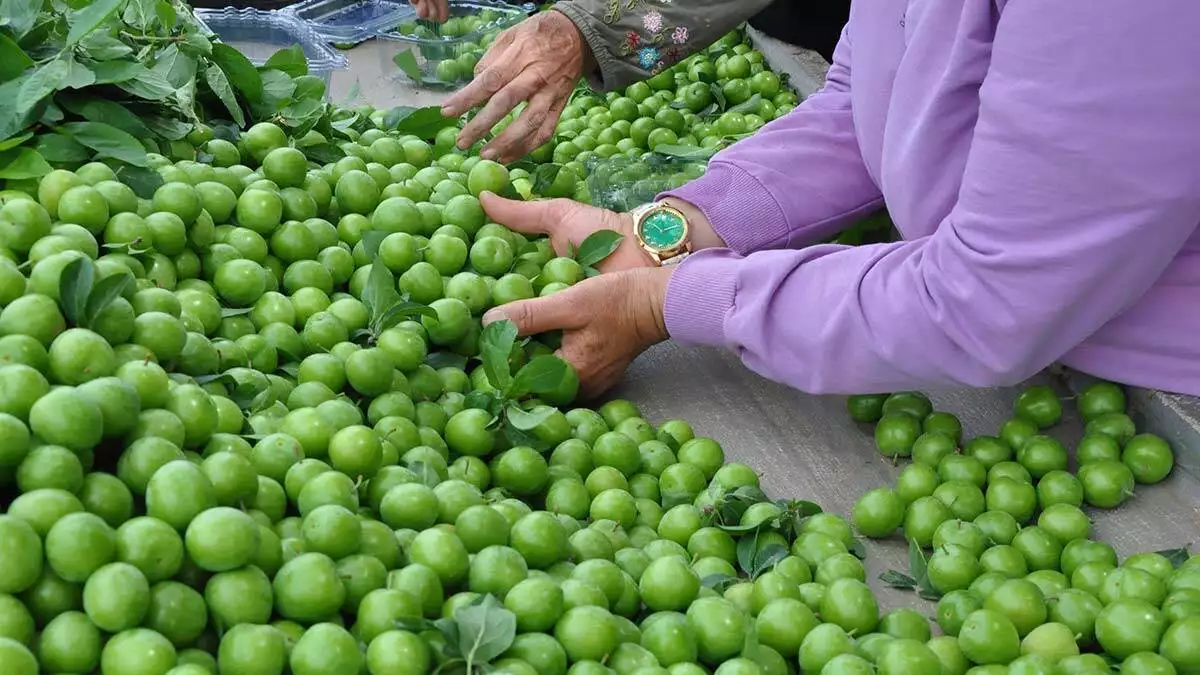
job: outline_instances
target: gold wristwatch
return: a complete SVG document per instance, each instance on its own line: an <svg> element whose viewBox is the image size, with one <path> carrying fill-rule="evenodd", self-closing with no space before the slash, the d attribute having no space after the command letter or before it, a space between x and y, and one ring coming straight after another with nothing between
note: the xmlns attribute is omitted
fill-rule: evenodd
<svg viewBox="0 0 1200 675"><path fill-rule="evenodd" d="M679 210L664 203L654 202L637 207L630 211L633 221L633 232L639 246L661 266L677 264L690 254L690 225L685 215Z"/></svg>

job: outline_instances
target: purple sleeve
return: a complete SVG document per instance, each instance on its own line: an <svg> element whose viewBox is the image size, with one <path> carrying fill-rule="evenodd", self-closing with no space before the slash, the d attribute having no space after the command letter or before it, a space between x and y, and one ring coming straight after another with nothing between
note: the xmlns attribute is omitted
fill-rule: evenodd
<svg viewBox="0 0 1200 675"><path fill-rule="evenodd" d="M1013 384L1055 361L1136 302L1168 266L1200 222L1200 92L1195 71L1200 49L1192 30L1200 10L1173 21L1139 3L1064 1L1056 3L1009 3L997 26L990 69L981 90L979 115L957 202L930 237L899 243L852 248L829 245L743 255L729 250L702 251L683 262L672 277L666 302L667 327L676 340L733 348L753 371L814 393L853 393L944 386ZM801 209L793 200L774 215L779 237Z"/></svg>
<svg viewBox="0 0 1200 675"><path fill-rule="evenodd" d="M763 127L759 132L714 156L704 176L666 195L683 199L700 209L730 248L742 254L767 248L796 247L820 241L882 206L881 195L864 164L855 134L851 106L849 61L851 47L848 31L844 29L823 89L809 97L791 113Z"/></svg>

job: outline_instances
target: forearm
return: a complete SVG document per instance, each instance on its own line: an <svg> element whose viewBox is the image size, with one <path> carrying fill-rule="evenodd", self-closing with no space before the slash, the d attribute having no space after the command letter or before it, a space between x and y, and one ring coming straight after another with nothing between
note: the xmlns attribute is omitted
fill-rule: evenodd
<svg viewBox="0 0 1200 675"><path fill-rule="evenodd" d="M664 195L690 204L706 226L715 233L714 245L725 245L742 254L768 248L794 248L823 240L883 205L881 195L866 167L856 138L851 101L850 61L851 39L845 30L824 88L787 115L713 157L706 175Z"/></svg>
<svg viewBox="0 0 1200 675"><path fill-rule="evenodd" d="M1009 4L999 28L958 199L926 239L861 247L815 246L796 251L764 251L744 257L727 250L704 251L683 262L672 276L666 302L666 324L672 336L683 341L729 347L755 371L809 392L864 392L940 386L983 386L1015 383L1063 356L1136 303L1173 261L1200 221L1200 175L1194 170L1200 139L1193 126L1200 112L1194 72L1186 65L1200 60L1200 49L1187 28L1200 18L1200 9L1182 0L1172 0L1152 11L1115 1L1065 0L1055 6ZM1159 69L1122 68L1094 78L1112 58L1107 45L1127 41ZM1150 113L1153 124L1133 125Z"/></svg>
<svg viewBox="0 0 1200 675"><path fill-rule="evenodd" d="M616 90L645 79L708 46L771 3L772 0L679 0L669 3L640 4L629 10L626 0L564 0L555 4L553 8L569 16L583 36L595 60L595 67L587 72L594 88L606 91Z"/></svg>

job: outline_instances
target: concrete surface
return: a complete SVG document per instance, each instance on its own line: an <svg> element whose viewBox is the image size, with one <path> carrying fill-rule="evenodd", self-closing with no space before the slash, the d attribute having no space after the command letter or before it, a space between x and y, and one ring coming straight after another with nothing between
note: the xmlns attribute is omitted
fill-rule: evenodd
<svg viewBox="0 0 1200 675"><path fill-rule="evenodd" d="M440 104L450 92L426 89L413 85L392 61L392 57L403 47L397 42L380 39L372 39L342 52L350 62L349 69L333 72L330 88L330 99L338 104L347 105L369 104L377 108L390 108L396 106L423 107Z"/></svg>

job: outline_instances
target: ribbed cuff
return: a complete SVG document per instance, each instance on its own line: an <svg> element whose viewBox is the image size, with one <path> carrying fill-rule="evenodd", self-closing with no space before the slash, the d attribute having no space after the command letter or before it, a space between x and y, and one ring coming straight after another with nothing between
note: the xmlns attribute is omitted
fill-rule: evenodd
<svg viewBox="0 0 1200 675"><path fill-rule="evenodd" d="M691 344L722 347L726 346L724 325L727 314L733 308L737 283L737 271L742 258L726 249L716 249L698 252L682 262L673 272L667 290L664 311L666 326L671 337L678 341Z"/></svg>
<svg viewBox="0 0 1200 675"><path fill-rule="evenodd" d="M748 172L731 164L721 162L717 160L711 163L705 175L675 190L659 195L660 199L668 196L685 201L697 207L706 217L716 232L731 250L744 255L769 247L781 246L787 241L790 230L785 213L769 190Z"/></svg>
<svg viewBox="0 0 1200 675"><path fill-rule="evenodd" d="M618 64L609 51L603 35L598 32L592 22L596 19L572 3L565 2L555 3L551 9L563 14L574 23L592 53L598 72L583 73L592 89L599 91L609 91L608 83L617 81L615 74Z"/></svg>

